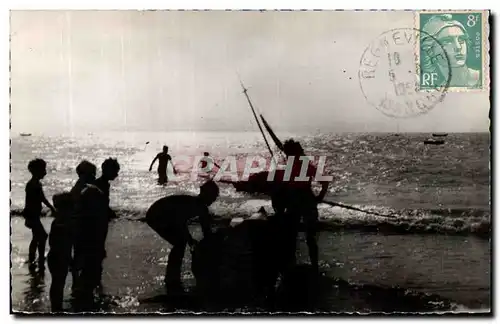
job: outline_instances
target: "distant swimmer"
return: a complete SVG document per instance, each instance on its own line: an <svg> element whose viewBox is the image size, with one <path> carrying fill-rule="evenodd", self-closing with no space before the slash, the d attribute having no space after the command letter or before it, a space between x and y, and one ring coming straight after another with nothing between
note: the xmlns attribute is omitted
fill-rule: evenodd
<svg viewBox="0 0 500 324"><path fill-rule="evenodd" d="M158 177L159 175L158 182L161 186L162 185L166 184L168 182L167 169L168 162L170 162L172 166L175 175L177 172L172 162L172 158L168 153L168 146L163 146L163 151L157 154L155 158L153 160L150 166L149 171L151 171L153 166L157 159L159 163L157 171L158 171Z"/></svg>
<svg viewBox="0 0 500 324"><path fill-rule="evenodd" d="M40 220L42 209L42 203L46 205L55 214L55 209L46 198L43 191L42 185L40 181L44 178L47 173L46 168L46 162L41 159L36 159L29 162L28 167L29 172L32 174L32 178L27 182L25 190L26 194L25 207L23 211L23 215L25 219L25 226L31 229L33 237L29 246L29 258L30 268L34 267L37 249L38 251L38 264L40 269L44 268L45 260L45 251L46 241L48 236Z"/></svg>
<svg viewBox="0 0 500 324"><path fill-rule="evenodd" d="M198 216L204 238L212 235L212 218L209 212L208 207L216 200L219 195L219 188L213 181L209 181L200 186L200 192L198 196L184 195L174 195L162 198L151 205L146 214L146 223L163 238L173 246L168 257L165 279L165 284L169 293L177 293L183 291L181 279L181 267L184 256L186 246L189 245L192 250L197 242L193 238L190 233L188 227L188 221Z"/></svg>
<svg viewBox="0 0 500 324"><path fill-rule="evenodd" d="M207 173L214 171L214 166L220 169L220 167L213 159L210 155L209 152L204 152L204 155L200 161L200 168L204 170L206 170Z"/></svg>

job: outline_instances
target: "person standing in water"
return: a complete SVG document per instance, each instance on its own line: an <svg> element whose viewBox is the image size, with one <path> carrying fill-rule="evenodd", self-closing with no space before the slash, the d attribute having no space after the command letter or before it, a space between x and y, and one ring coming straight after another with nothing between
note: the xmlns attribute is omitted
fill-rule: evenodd
<svg viewBox="0 0 500 324"><path fill-rule="evenodd" d="M219 194L219 187L212 181L206 181L200 188L200 192L198 196L184 195L174 195L162 198L153 203L146 213L146 223L164 239L173 246L168 257L165 279L165 284L169 293L182 293L183 289L181 279L181 268L186 246L188 245L193 249L196 243L189 231L188 225L188 221L193 218L198 217L204 237L209 237L212 233L211 226L212 218L209 212L208 208L217 198Z"/></svg>
<svg viewBox="0 0 500 324"><path fill-rule="evenodd" d="M207 174L209 174L214 171L214 167L218 167L216 168L220 169L220 167L213 159L210 155L209 152L205 152L204 151L203 156L200 160L200 168L206 171Z"/></svg>
<svg viewBox="0 0 500 324"><path fill-rule="evenodd" d="M172 162L172 158L168 153L168 146L164 145L163 147L163 151L157 154L155 158L153 160L150 166L149 171L151 171L153 166L157 159L159 163L157 171L158 171L158 177L159 175L158 182L161 186L162 185L166 184L168 181L167 170L168 162L170 162L172 166L175 175L177 172Z"/></svg>
<svg viewBox="0 0 500 324"><path fill-rule="evenodd" d="M25 226L31 229L33 236L29 246L29 256L28 260L30 269L35 267L36 253L38 249L38 265L40 270L44 269L45 265L45 247L48 236L41 222L42 203L46 205L55 214L55 209L46 198L43 191L42 185L40 181L47 175L46 166L46 162L42 159L36 159L29 162L28 169L32 176L26 185L25 192L26 192L25 207L23 211L23 215L25 219Z"/></svg>
<svg viewBox="0 0 500 324"><path fill-rule="evenodd" d="M90 305L93 295L93 291L95 287L95 272L97 260L97 240L99 224L99 217L106 212L104 194L95 186L96 172L97 168L94 164L84 160L75 168L79 179L71 190L71 194L74 206L71 222L74 244L73 251L74 255L73 270L75 277L74 289L73 293L85 308Z"/></svg>
<svg viewBox="0 0 500 324"><path fill-rule="evenodd" d="M53 202L56 209L55 218L52 223L49 238L48 268L51 274L52 280L50 288L50 294L51 310L54 312L62 311L64 291L67 275L72 263L72 255L73 239L70 218L73 206L72 197L68 191L64 193L53 195ZM73 282L78 279L73 274Z"/></svg>
<svg viewBox="0 0 500 324"><path fill-rule="evenodd" d="M95 165L87 160L84 160L78 164L76 168L76 172L78 177L78 179L75 184L72 188L70 192L73 198L74 203L77 203L80 196L81 192L88 184L92 184L95 182L97 169ZM78 208L80 206L75 205L75 208Z"/></svg>
<svg viewBox="0 0 500 324"><path fill-rule="evenodd" d="M304 151L300 143L293 140L287 140L284 144L284 152L287 157L294 157L290 178L284 180L283 192L279 193L279 199L285 199L284 204L286 211L284 218L286 236L285 241L286 268L295 265L296 242L301 218L306 226L306 240L312 267L317 272L319 271L318 260L318 248L316 238L318 215L317 204L322 201L327 193L329 182L324 181L320 182L322 186L321 192L316 197L312 189L311 184L316 175L317 169L310 161L299 159L305 156ZM309 180L300 180L296 179L301 173L303 163L307 163L306 176Z"/></svg>
<svg viewBox="0 0 500 324"><path fill-rule="evenodd" d="M200 161L200 168L205 169L203 168L207 168L210 163L210 165L212 164L212 160L209 154L209 152L204 152L203 155L202 159Z"/></svg>
<svg viewBox="0 0 500 324"><path fill-rule="evenodd" d="M111 219L116 218L116 215L109 205L110 201L110 182L116 179L120 170L120 165L116 159L108 158L101 164L102 174L95 182L96 187L103 193L106 207L106 211L105 214L98 216L103 219L97 224L99 224L97 240L98 240L97 244L99 251L95 265L95 275L97 287L102 288L101 279L102 281L103 262L106 257L106 252L105 247L108 230L108 224Z"/></svg>

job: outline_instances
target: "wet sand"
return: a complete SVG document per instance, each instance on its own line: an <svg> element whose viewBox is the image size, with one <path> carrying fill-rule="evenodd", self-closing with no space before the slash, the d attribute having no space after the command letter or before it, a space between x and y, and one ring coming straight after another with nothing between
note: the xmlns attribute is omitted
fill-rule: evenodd
<svg viewBox="0 0 500 324"><path fill-rule="evenodd" d="M350 231L320 232L319 239L321 268L329 278L339 278L357 289L367 285L390 289L397 286L419 293L433 294L451 301L454 310L480 309L484 310L490 308L490 243L486 240L465 236L427 235L408 234L404 235L387 235ZM105 293L112 296L113 302L108 310L115 312L163 312L172 310L161 303L144 302L145 300L165 293L162 284L170 245L159 238L146 224L136 221L118 220L111 223L107 243L108 256L105 262L103 280ZM31 234L20 217L13 217L11 221L12 231L11 241L12 245L12 307L14 311L41 312L50 312L50 302L48 296L51 278L48 270L42 275L30 274L26 263ZM370 305L361 306L357 303L347 301L339 305L338 295L333 292L324 298L326 303L337 304L337 310L352 311L370 310ZM183 280L188 291L196 285L190 269L190 252L186 251L183 269ZM307 263L307 249L302 238L297 259ZM65 307L69 308L71 276L68 276L65 295ZM43 222L46 230L50 229L51 218L44 218ZM192 226L196 238L202 238L199 228Z"/></svg>

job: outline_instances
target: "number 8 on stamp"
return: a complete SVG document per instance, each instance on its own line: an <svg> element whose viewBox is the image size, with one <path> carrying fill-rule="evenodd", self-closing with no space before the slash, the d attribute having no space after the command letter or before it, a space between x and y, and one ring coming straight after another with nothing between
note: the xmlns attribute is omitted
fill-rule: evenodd
<svg viewBox="0 0 500 324"><path fill-rule="evenodd" d="M419 74L419 90L435 90L449 81L448 91L488 90L489 77L488 54L486 47L488 43L487 34L487 26L488 12L484 11L418 11L416 15L416 27L422 31L416 51L418 56ZM451 79L447 80L448 75Z"/></svg>

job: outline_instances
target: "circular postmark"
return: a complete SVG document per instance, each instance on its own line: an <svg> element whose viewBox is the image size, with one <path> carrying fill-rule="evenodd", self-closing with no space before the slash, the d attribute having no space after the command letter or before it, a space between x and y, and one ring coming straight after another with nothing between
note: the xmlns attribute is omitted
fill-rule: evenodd
<svg viewBox="0 0 500 324"><path fill-rule="evenodd" d="M360 61L359 75L360 88L367 102L387 116L395 118L406 118L415 117L426 113L435 107L435 105L444 99L451 79L451 68L448 68L449 74L445 75L442 83L431 90L424 90L420 89L421 72L419 59L425 52L425 58L436 61L449 67L450 63L446 51L437 39L423 31L412 28L400 28L387 31L376 38L365 50Z"/></svg>

